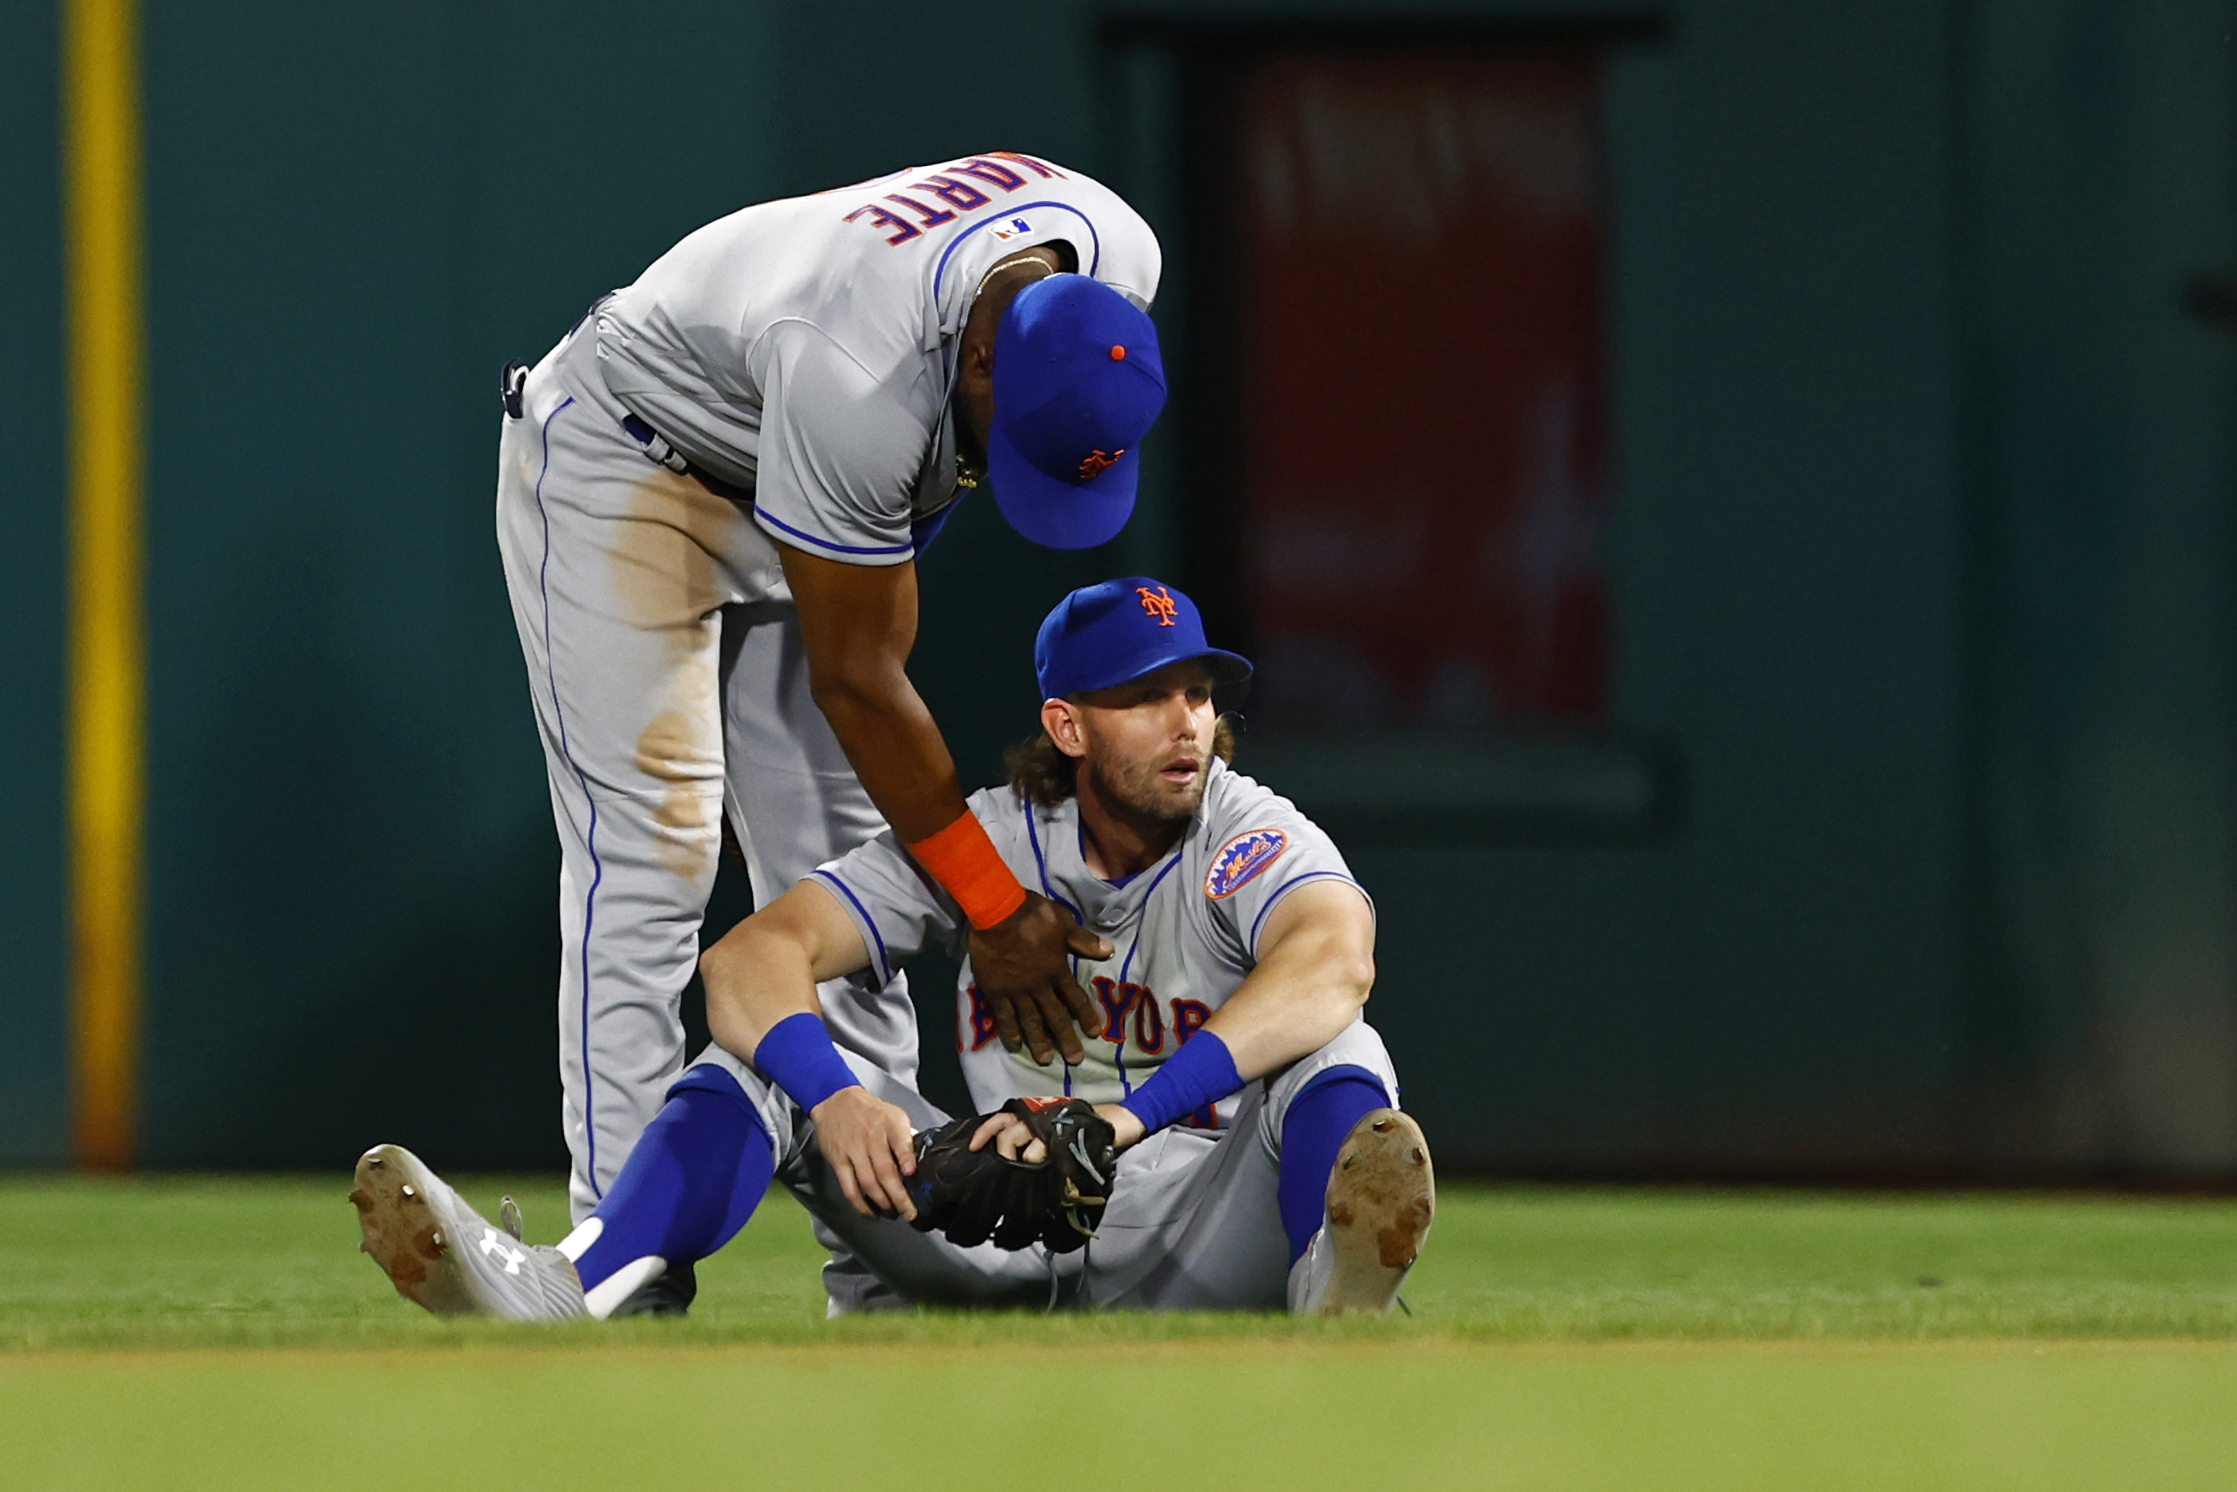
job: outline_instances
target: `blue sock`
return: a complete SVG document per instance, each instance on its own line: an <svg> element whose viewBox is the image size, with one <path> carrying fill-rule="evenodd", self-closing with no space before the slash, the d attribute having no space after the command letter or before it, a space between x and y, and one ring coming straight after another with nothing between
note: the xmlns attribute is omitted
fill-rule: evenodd
<svg viewBox="0 0 2237 1492"><path fill-rule="evenodd" d="M767 1191L774 1173L772 1142L736 1080L720 1068L699 1065L679 1079L592 1216L602 1220L604 1230L576 1264L585 1290L591 1289L630 1262L651 1255L673 1263L709 1257L743 1227Z"/></svg>
<svg viewBox="0 0 2237 1492"><path fill-rule="evenodd" d="M1359 1066L1338 1066L1316 1075L1290 1104L1282 1126L1278 1187L1279 1208L1293 1266L1322 1224L1327 1186L1341 1146L1359 1120L1370 1111L1393 1105L1379 1077Z"/></svg>

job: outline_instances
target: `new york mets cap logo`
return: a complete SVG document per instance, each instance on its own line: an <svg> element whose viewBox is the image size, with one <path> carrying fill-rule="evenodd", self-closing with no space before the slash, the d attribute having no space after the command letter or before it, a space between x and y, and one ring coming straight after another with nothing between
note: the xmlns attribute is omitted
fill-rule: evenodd
<svg viewBox="0 0 2237 1492"><path fill-rule="evenodd" d="M1258 876L1286 850L1287 835L1279 829L1265 828L1245 832L1231 840L1214 856L1205 884L1206 895L1213 899L1224 899Z"/></svg>
<svg viewBox="0 0 2237 1492"><path fill-rule="evenodd" d="M1157 621L1160 626L1174 627L1178 608L1168 588L1162 585L1158 585L1153 588L1149 586L1135 586L1145 614Z"/></svg>

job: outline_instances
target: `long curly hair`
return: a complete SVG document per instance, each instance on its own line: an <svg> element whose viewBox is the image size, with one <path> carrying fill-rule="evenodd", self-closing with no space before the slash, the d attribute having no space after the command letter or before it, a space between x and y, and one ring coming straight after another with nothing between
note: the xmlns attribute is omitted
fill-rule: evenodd
<svg viewBox="0 0 2237 1492"><path fill-rule="evenodd" d="M1076 795L1078 760L1060 751L1045 730L1009 748L1004 757L1009 786L1019 799L1051 808ZM1222 714L1216 719L1211 755L1232 766L1236 740L1232 714Z"/></svg>

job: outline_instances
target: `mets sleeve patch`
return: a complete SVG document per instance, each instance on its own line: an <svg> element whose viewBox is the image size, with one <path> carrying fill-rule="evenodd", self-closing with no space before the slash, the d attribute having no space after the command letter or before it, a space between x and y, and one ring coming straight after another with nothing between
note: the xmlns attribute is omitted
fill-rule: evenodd
<svg viewBox="0 0 2237 1492"><path fill-rule="evenodd" d="M1222 899L1229 896L1258 876L1280 857L1289 844L1286 834L1279 829L1265 828L1245 832L1231 840L1217 852L1207 875L1205 889L1211 899Z"/></svg>

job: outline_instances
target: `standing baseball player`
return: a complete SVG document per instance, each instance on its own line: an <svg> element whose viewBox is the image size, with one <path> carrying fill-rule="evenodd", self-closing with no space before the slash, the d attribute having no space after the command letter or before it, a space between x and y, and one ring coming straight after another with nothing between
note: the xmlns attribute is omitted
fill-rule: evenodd
<svg viewBox="0 0 2237 1492"><path fill-rule="evenodd" d="M1036 642L1043 734L1013 754L1011 783L972 798L1007 866L1124 950L1108 975L1091 980L1106 1020L1084 1061L1038 1062L1002 1047L970 962L956 992L959 1047L979 1116L952 1124L917 1093L911 1073L834 1042L818 992L851 975L888 987L902 958L930 944L961 947L970 925L954 898L923 876L890 831L842 856L730 932L702 960L717 1042L681 1079L605 1199L558 1248L529 1248L486 1222L408 1151L381 1145L360 1160L355 1194L367 1247L404 1295L434 1310L534 1319L606 1314L671 1266L707 1256L738 1231L776 1177L802 1198L836 1260L824 1275L834 1313L905 1303L1387 1311L1431 1224L1435 1194L1426 1141L1397 1104L1397 1081L1381 1040L1359 1017L1373 979L1373 909L1327 837L1287 801L1233 770L1213 689L1248 676L1244 659L1209 647L1188 597L1141 576L1075 591L1049 615Z"/></svg>
<svg viewBox="0 0 2237 1492"><path fill-rule="evenodd" d="M572 1205L579 1218L599 1205L683 1064L680 1006L728 819L761 902L887 827L961 910L985 999L1004 1041L1077 1061L1098 1020L1071 967L1111 949L1014 874L967 806L941 732L904 671L919 620L914 558L946 519L960 489L987 482L1003 515L1031 541L1069 549L1107 542L1132 510L1139 444L1166 393L1149 307L1161 269L1154 234L1116 194L1074 171L1015 153L987 153L814 196L754 205L693 233L594 310L533 369L508 368L497 506L499 543L543 742L561 848L559 1024ZM820 993L825 1022L838 1045L905 1079L916 1066L915 1027L904 983L879 977L832 983ZM643 1303L656 1310L689 1300L689 1271L677 1270Z"/></svg>

